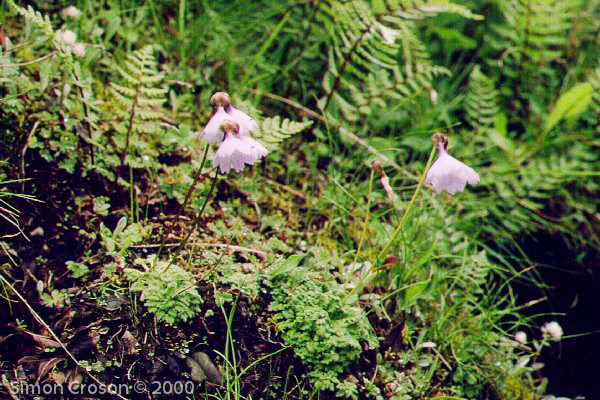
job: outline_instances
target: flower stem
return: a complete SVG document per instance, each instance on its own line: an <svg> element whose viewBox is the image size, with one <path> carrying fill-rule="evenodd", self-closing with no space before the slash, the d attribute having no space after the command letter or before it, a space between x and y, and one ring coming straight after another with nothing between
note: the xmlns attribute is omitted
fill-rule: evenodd
<svg viewBox="0 0 600 400"><path fill-rule="evenodd" d="M202 173L207 157L209 147L208 143L205 148L200 166L197 170L193 178L192 183L188 189L186 196L182 205L178 209L173 223L168 229L162 238L159 249L157 253L157 259L159 259L161 253L164 247L166 241L173 228L177 223L182 213L185 209L190 199L196 185ZM206 197L210 196L210 192Z"/></svg>
<svg viewBox="0 0 600 400"><path fill-rule="evenodd" d="M369 182L368 195L366 212L365 221L362 234L360 240L355 256L353 263L355 265L358 260L359 254L367 232L369 221L370 213L370 209L372 196L372 189L375 169L376 168L372 167Z"/></svg>
<svg viewBox="0 0 600 400"><path fill-rule="evenodd" d="M414 205L416 199L420 191L422 186L425 179L426 173L430 166L434 156L436 149L434 145L431 151L425 168L421 174L417 187L411 199L404 212L396 229L393 233L390 239L382 249L377 257L377 266L381 262L383 262L391 246L395 241L402 230L405 222Z"/></svg>
<svg viewBox="0 0 600 400"><path fill-rule="evenodd" d="M192 229L188 233L181 243L178 247L178 250L184 248L191 235L195 229L199 226L201 217L216 185L218 178L218 169L216 169L215 174L213 178L209 192L205 198L201 208L197 216L194 217L194 225Z"/></svg>

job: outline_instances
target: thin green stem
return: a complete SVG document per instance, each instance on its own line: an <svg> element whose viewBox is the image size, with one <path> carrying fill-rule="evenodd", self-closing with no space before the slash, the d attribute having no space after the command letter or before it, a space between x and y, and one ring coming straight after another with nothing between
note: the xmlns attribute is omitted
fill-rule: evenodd
<svg viewBox="0 0 600 400"><path fill-rule="evenodd" d="M353 265L355 266L358 260L360 251L362 247L367 232L370 216L370 209L372 196L372 190L375 168L372 168L371 171L369 182L368 196L366 213L364 226L358 247L354 258ZM352 290L348 297L350 300L354 294L361 291L365 278L366 280L369 275L368 271L363 277L362 271L361 273L360 280L356 286Z"/></svg>
<svg viewBox="0 0 600 400"><path fill-rule="evenodd" d="M369 182L368 195L366 212L365 221L362 234L360 240L355 256L353 263L356 264L359 256L360 251L366 235L368 227L370 215L370 210L372 195L371 197L372 192L373 180L374 176L375 168L371 168L371 172Z"/></svg>
<svg viewBox="0 0 600 400"><path fill-rule="evenodd" d="M389 240L380 252L377 258L377 265L379 262L383 262L384 258L387 254L390 248L397 238L399 234L402 230L407 217L411 211L417 198L425 179L425 175L431 164L436 150L436 146L433 146L428 159L426 166L423 171L421 175L416 189L411 199L402 216L396 229Z"/></svg>

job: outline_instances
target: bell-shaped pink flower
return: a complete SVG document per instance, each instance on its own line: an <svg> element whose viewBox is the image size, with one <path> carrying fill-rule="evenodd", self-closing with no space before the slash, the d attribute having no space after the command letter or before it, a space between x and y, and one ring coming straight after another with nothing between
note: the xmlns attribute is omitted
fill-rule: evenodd
<svg viewBox="0 0 600 400"><path fill-rule="evenodd" d="M264 146L254 139L242 133L240 133L238 137L244 143L252 150L252 154L254 158L254 161L256 161L263 157L267 155L268 151Z"/></svg>
<svg viewBox="0 0 600 400"><path fill-rule="evenodd" d="M266 155L268 151L262 144L249 136L250 132L254 131L258 129L258 124L252 118L242 111L237 109L231 105L229 95L224 92L216 92L210 99L211 104L216 107L216 111L205 127L200 137L209 142L222 142L217 151L214 161L214 165L218 165L222 172L227 172L232 168L238 171L242 169L244 163L251 165L258 160Z"/></svg>
<svg viewBox="0 0 600 400"><path fill-rule="evenodd" d="M202 140L203 139L211 143L219 142L223 140L224 134L221 128L224 121L231 118L222 106L218 106L216 111L207 124L204 129L200 136Z"/></svg>
<svg viewBox="0 0 600 400"><path fill-rule="evenodd" d="M467 183L472 184L479 183L480 179L479 175L470 167L458 160L448 154L447 149L448 142L447 138L443 135L437 133L432 136L432 140L437 147L438 153L438 157L428 170L426 175L425 182L437 192L445 191L451 194L453 194L459 191L463 191Z"/></svg>
<svg viewBox="0 0 600 400"><path fill-rule="evenodd" d="M239 124L240 128L240 134L246 135L258 129L258 125L255 120L248 115L244 112L236 108L229 104L227 108L227 112L234 121Z"/></svg>
<svg viewBox="0 0 600 400"><path fill-rule="evenodd" d="M234 122L230 120L225 120L220 128L224 131L224 139L217 150L217 151L213 160L213 165L219 168L222 173L227 173L232 168L239 172L243 169L244 164L253 164L256 160L253 149L241 140L236 137L235 133L240 127Z"/></svg>

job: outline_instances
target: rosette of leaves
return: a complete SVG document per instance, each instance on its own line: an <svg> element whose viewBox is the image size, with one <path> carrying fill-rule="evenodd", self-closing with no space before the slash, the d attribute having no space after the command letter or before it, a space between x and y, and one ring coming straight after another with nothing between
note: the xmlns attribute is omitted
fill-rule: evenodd
<svg viewBox="0 0 600 400"><path fill-rule="evenodd" d="M196 282L192 274L179 266L165 261L156 260L156 256L152 255L145 259L137 259L136 263L144 267L144 272L134 268L125 268L125 274L130 283L130 292L140 292L140 298L148 310L155 315L157 320L173 325L192 318L197 314L202 303L202 299L196 288Z"/></svg>

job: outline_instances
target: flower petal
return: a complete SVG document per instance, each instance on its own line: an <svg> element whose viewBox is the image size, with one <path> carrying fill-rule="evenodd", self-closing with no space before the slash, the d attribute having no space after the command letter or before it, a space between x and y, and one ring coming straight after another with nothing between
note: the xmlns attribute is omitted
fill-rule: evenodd
<svg viewBox="0 0 600 400"><path fill-rule="evenodd" d="M255 160L252 149L247 145L232 134L228 134L227 136L220 145L213 160L213 165L219 168L222 173L227 173L232 168L239 172L243 169L244 163L248 164L252 164Z"/></svg>
<svg viewBox="0 0 600 400"><path fill-rule="evenodd" d="M221 126L224 121L231 118L225 111L223 107L219 106L214 114L208 122L200 136L202 140L203 139L211 143L218 142L222 140L224 135L223 131L221 130Z"/></svg>
<svg viewBox="0 0 600 400"><path fill-rule="evenodd" d="M240 125L240 134L247 134L254 131L258 129L258 126L255 120L242 111L237 109L231 105L227 108L227 112L232 119Z"/></svg>
<svg viewBox="0 0 600 400"><path fill-rule="evenodd" d="M470 167L446 153L441 153L437 159L427 172L425 182L432 187L438 193L444 190L451 194L464 190L466 183L475 184L479 182L480 178L478 174Z"/></svg>
<svg viewBox="0 0 600 400"><path fill-rule="evenodd" d="M268 151L264 146L254 139L246 135L242 134L239 136L239 140L240 140L248 146L251 150L255 161L267 155Z"/></svg>

